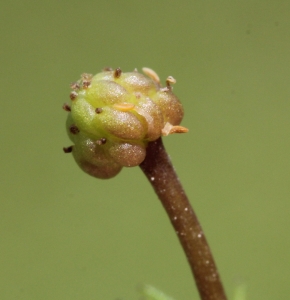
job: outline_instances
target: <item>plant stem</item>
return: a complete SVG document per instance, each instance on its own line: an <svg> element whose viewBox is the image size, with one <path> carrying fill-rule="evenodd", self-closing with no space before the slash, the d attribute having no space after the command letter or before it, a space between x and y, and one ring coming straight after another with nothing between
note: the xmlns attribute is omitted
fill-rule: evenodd
<svg viewBox="0 0 290 300"><path fill-rule="evenodd" d="M203 231L197 218L185 193L162 142L161 138L148 144L146 159L139 165L153 187L168 215L188 259L200 296L202 300L225 300L227 299L211 252Z"/></svg>

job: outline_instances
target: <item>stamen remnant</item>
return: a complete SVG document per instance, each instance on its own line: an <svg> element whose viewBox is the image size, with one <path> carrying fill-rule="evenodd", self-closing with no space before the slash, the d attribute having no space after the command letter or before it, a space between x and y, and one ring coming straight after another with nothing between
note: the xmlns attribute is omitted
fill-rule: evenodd
<svg viewBox="0 0 290 300"><path fill-rule="evenodd" d="M169 134L178 133L187 133L189 131L188 128L181 126L180 125L174 126L168 122L167 122L162 130L162 135L164 136L168 136Z"/></svg>
<svg viewBox="0 0 290 300"><path fill-rule="evenodd" d="M160 79L156 72L153 70L149 68L143 67L145 68L142 68L143 73L149 77L154 81L159 84L160 84Z"/></svg>
<svg viewBox="0 0 290 300"><path fill-rule="evenodd" d="M171 84L175 84L176 82L176 81L172 76L168 76L166 80L166 83L167 87L171 87L170 83Z"/></svg>
<svg viewBox="0 0 290 300"><path fill-rule="evenodd" d="M121 111L126 112L131 110L134 109L135 105L131 103L116 103L118 104L114 104L113 107Z"/></svg>

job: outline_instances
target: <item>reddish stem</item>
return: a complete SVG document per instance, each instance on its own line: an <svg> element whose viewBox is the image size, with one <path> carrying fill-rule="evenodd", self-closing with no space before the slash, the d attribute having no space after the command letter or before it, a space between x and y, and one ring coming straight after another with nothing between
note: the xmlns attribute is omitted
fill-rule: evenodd
<svg viewBox="0 0 290 300"><path fill-rule="evenodd" d="M162 142L161 138L148 144L146 157L140 166L142 170L148 179L162 203L176 232L182 246L184 250L191 268L200 296L202 300L225 300L227 299L211 252L203 231L197 218L185 193Z"/></svg>

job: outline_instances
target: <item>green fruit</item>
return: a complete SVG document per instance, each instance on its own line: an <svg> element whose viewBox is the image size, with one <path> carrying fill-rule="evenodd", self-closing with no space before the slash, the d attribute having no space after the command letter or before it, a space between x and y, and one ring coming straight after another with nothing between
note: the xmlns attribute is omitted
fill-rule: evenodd
<svg viewBox="0 0 290 300"><path fill-rule="evenodd" d="M147 142L157 140L160 136L172 133L188 132L187 129L179 125L183 117L183 109L181 103L173 93L170 84L176 82L171 76L166 79L166 87L161 87L158 75L153 71L147 68L142 69L147 76L136 71L124 73L118 68L114 70L105 70L97 75L83 74L78 82L71 85L73 90L70 95L72 101L71 106L65 104L63 108L68 112L66 127L69 136L74 145L63 150L67 152L71 152L79 166L86 172L95 177L105 179L110 178L118 174L123 167L130 167L139 165L145 158Z"/></svg>

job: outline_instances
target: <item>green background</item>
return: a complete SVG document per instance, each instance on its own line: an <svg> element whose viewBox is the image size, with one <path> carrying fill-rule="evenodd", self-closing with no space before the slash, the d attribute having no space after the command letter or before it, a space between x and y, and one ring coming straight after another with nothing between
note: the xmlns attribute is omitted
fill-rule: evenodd
<svg viewBox="0 0 290 300"><path fill-rule="evenodd" d="M63 102L69 102L69 84L78 79L82 72L97 73L105 66L120 67L126 72L144 66L153 68L163 80L170 74L178 80L174 90L184 104L185 116L182 124L191 130L188 134L165 137L164 142L187 193L200 219L213 251L228 294L232 298L234 289L240 282L248 284L248 299L289 299L290 257L290 186L289 182L290 160L289 150L290 116L290 0L203 1L87 1L1 1L0 8L1 97L0 120L1 135L0 202L0 299L46 300L105 299L133 300L139 298L136 289L142 283L153 284L178 300L197 299L197 293L185 257L163 209L139 168L125 169L115 178L107 181L94 179L81 171L70 156L63 153L61 148L71 144L65 132L66 113L61 109Z"/></svg>

